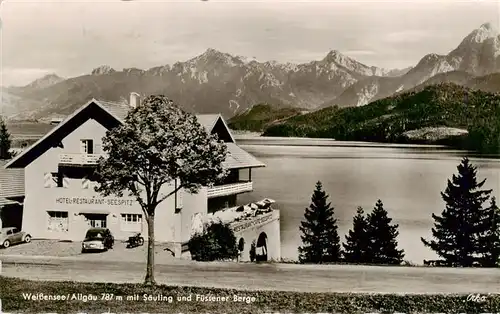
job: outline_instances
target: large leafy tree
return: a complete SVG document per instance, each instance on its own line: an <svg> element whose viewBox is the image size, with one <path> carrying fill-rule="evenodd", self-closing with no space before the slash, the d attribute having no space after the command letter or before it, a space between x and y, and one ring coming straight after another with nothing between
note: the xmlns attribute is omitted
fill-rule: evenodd
<svg viewBox="0 0 500 314"><path fill-rule="evenodd" d="M446 190L441 195L446 205L441 215L431 214L435 222L432 230L433 240L421 239L425 246L429 247L441 257L446 264L453 266L471 267L478 259L483 250L480 248L482 235L486 232L487 226L484 222L486 212L482 206L489 198L491 191L482 189L486 180L478 182L477 175L477 168L471 164L468 158L463 158L461 162L457 167L458 173L453 175L451 180L448 180Z"/></svg>
<svg viewBox="0 0 500 314"><path fill-rule="evenodd" d="M376 264L383 264L396 265L401 264L405 256L404 251L398 249L397 237L399 234L397 224L391 224L392 218L388 217L388 213L384 208L381 200L378 200L372 212L367 215L368 228L367 232L367 236L370 241L369 248L372 255L370 262Z"/></svg>
<svg viewBox="0 0 500 314"><path fill-rule="evenodd" d="M302 233L301 237L303 244L299 249L299 260L303 263L326 263L339 261L341 252L340 243L340 238L338 234L337 220L334 217L334 209L328 201L328 195L323 190L321 182L317 182L311 199L312 201L308 209L306 207L304 215L306 221L302 221L299 228Z"/></svg>
<svg viewBox="0 0 500 314"><path fill-rule="evenodd" d="M344 251L343 252L343 256L345 261L351 263L365 264L370 262L372 259L372 252L369 248L370 241L368 237L368 223L362 207L358 207L356 214L353 219L353 226L346 236L345 235L346 240L343 244Z"/></svg>
<svg viewBox="0 0 500 314"><path fill-rule="evenodd" d="M122 125L108 131L103 141L103 150L107 156L101 159L96 172L97 186L95 190L105 196L112 194L121 197L125 191L140 204L148 225L148 247L145 283L154 286L154 224L155 210L159 204L182 189L191 193L197 193L201 186L209 186L227 174L222 165L226 157L227 147L216 136L208 134L203 126L198 123L195 116L183 111L164 95L148 96L142 104L129 112ZM180 183L174 189L166 187L175 180Z"/></svg>
<svg viewBox="0 0 500 314"><path fill-rule="evenodd" d="M11 137L9 132L8 131L5 121L1 117L0 119L0 159L8 159L12 158L11 147Z"/></svg>

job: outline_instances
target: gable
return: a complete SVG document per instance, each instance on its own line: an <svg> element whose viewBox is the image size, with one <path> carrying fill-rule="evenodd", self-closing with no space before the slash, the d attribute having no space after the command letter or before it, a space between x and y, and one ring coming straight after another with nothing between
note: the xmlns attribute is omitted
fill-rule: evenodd
<svg viewBox="0 0 500 314"><path fill-rule="evenodd" d="M227 126L221 117L219 117L216 121L213 127L212 126L211 134L217 134L219 139L220 140L224 141L226 143L234 143L234 140Z"/></svg>
<svg viewBox="0 0 500 314"><path fill-rule="evenodd" d="M61 142L66 136L70 134L83 124L90 119L94 119L108 130L119 125L121 122L108 111L102 107L95 101L91 101L59 124L48 133L29 148L23 152L6 165L6 168L24 168L41 155L51 148L60 146Z"/></svg>

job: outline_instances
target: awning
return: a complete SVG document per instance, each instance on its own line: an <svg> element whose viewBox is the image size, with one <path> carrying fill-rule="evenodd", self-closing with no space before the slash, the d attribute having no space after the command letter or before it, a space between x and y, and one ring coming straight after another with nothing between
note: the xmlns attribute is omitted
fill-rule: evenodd
<svg viewBox="0 0 500 314"><path fill-rule="evenodd" d="M108 210L97 210L91 209L89 210L83 210L79 212L80 215L91 214L110 214L110 211Z"/></svg>

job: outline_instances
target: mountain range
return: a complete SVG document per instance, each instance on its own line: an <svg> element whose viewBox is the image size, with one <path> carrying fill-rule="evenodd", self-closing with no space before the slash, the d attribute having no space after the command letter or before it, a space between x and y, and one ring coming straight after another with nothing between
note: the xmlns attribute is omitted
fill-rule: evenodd
<svg viewBox="0 0 500 314"><path fill-rule="evenodd" d="M310 110L336 105L340 107L362 106L379 99L427 85L449 82L490 92L500 92L500 34L490 23L485 23L466 36L458 46L447 55L427 54L414 67L394 70L365 65L335 50L331 51L321 60L301 64L281 63L273 61L263 62L232 55L209 48L202 54L184 62L154 67L147 70L130 68L119 71L105 65L96 68L86 75L70 78L62 78L53 73L22 87L2 87L1 113L10 120L29 119L44 119L68 114L92 98L114 101L126 102L131 91L135 91L142 95L155 94L165 94L189 111L200 113L222 113L226 118L242 112L259 103L271 103L278 106L304 108Z"/></svg>

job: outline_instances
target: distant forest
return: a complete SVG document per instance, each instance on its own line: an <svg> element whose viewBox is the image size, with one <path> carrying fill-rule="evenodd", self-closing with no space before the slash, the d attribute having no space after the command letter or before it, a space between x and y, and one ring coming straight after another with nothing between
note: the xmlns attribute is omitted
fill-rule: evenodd
<svg viewBox="0 0 500 314"><path fill-rule="evenodd" d="M484 153L498 153L500 148L500 95L472 89L449 83L443 83L385 98L360 107L341 108L334 106L301 115L300 110L287 108L281 109L268 105L259 105L243 114L233 117L229 122L232 129L259 131L265 136L328 138L346 141L361 141L395 143L419 143L448 145L458 148L478 151ZM408 131L439 127L465 130L462 134L443 134L417 138L408 136Z"/></svg>

